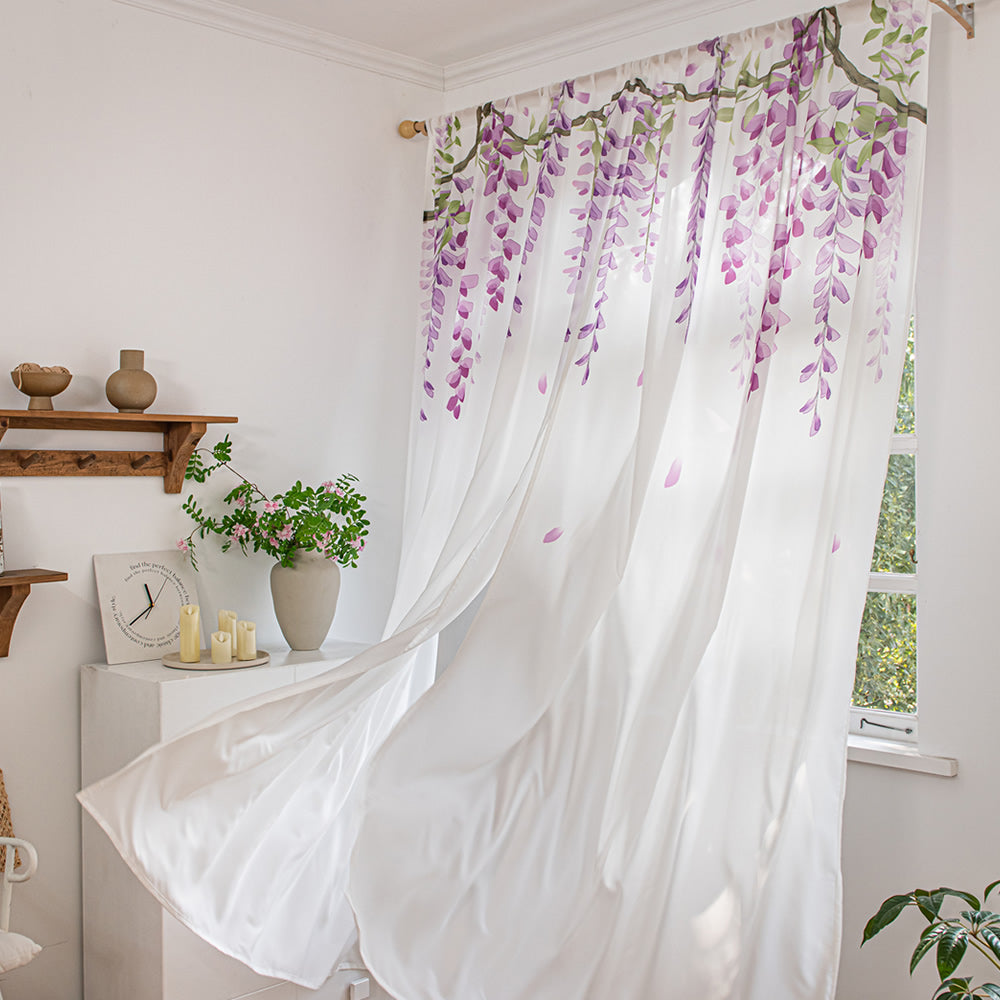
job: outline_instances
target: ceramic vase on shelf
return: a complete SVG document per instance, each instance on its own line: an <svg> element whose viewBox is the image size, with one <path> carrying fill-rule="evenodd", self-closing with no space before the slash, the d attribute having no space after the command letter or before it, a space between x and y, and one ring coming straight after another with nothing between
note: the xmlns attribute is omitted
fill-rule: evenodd
<svg viewBox="0 0 1000 1000"><path fill-rule="evenodd" d="M142 413L155 401L157 390L156 381L152 375L144 370L144 351L124 349L120 351L120 368L109 376L106 383L106 394L109 401L120 413Z"/></svg>
<svg viewBox="0 0 1000 1000"><path fill-rule="evenodd" d="M296 550L292 567L285 567L278 563L271 568L270 583L274 611L282 634L292 650L314 650L319 649L328 634L335 612L340 586L340 568L335 560L327 558L319 552Z"/></svg>

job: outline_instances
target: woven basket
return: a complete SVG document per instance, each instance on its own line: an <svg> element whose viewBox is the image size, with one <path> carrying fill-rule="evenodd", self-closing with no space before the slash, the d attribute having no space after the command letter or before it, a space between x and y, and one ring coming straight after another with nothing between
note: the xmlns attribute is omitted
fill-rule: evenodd
<svg viewBox="0 0 1000 1000"><path fill-rule="evenodd" d="M12 820L7 793L5 788L2 769L0 772L0 837L14 837ZM6 861L6 847L0 847L0 872L4 869ZM21 865L19 854L15 848L15 868Z"/></svg>

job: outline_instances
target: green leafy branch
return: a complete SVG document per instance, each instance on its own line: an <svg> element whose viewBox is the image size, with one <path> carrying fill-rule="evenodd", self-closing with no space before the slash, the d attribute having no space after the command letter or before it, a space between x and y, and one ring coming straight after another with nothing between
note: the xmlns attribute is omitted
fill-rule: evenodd
<svg viewBox="0 0 1000 1000"><path fill-rule="evenodd" d="M191 494L181 506L196 524L191 533L177 544L188 555L197 569L194 540L213 534L223 537L222 551L226 552L235 544L246 554L263 550L286 566L292 566L296 551L318 551L342 565L356 567L370 525L364 505L368 499L355 489L356 476L345 474L316 488L303 486L300 480L283 493L270 497L231 465L232 446L228 436L211 449L198 448L191 456L184 478L203 484L218 468L225 468L242 481L223 498L228 510L220 517L209 515ZM214 461L207 465L203 455L210 455Z"/></svg>
<svg viewBox="0 0 1000 1000"><path fill-rule="evenodd" d="M931 891L916 889L909 893L891 896L884 901L878 911L868 922L864 930L862 945L879 933L909 907L916 907L929 924L922 932L910 960L911 975L921 960L932 950L936 952L936 964L940 982L931 1000L1000 1000L1000 986L989 982L974 987L971 977L955 976L959 965L971 947L987 960L995 969L1000 970L1000 914L983 909L988 896L1000 883L999 879L986 886L981 900L968 892L942 887ZM940 911L947 897L958 899L969 906L956 917L942 917Z"/></svg>

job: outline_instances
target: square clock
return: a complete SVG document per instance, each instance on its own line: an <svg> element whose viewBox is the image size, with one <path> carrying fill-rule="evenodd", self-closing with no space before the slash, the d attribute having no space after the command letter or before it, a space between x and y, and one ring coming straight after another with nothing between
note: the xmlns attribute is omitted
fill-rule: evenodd
<svg viewBox="0 0 1000 1000"><path fill-rule="evenodd" d="M94 567L108 664L157 659L179 648L179 611L184 604L198 604L195 573L187 557L178 550L94 555Z"/></svg>

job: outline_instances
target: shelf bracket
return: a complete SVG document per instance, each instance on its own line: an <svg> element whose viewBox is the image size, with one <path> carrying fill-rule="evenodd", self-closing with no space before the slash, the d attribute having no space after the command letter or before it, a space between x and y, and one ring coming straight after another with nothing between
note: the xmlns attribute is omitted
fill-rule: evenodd
<svg viewBox="0 0 1000 1000"><path fill-rule="evenodd" d="M206 432L208 426L204 423L191 422L184 424L176 424L164 432L164 453L166 464L164 472L164 491L169 494L180 494L188 463L195 448Z"/></svg>
<svg viewBox="0 0 1000 1000"><path fill-rule="evenodd" d="M0 657L7 657L15 621L34 584L68 580L68 574L64 572L39 569L10 571L0 574Z"/></svg>

